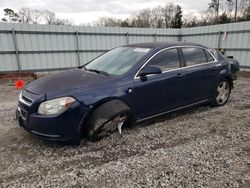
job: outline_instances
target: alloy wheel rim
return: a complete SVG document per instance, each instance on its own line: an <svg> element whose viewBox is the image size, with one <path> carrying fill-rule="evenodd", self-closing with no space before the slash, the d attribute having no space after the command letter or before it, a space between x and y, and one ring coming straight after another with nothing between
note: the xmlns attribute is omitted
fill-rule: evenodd
<svg viewBox="0 0 250 188"><path fill-rule="evenodd" d="M229 96L230 89L229 88L228 82L224 81L220 83L217 88L217 95L216 100L218 104L223 105L227 100Z"/></svg>
<svg viewBox="0 0 250 188"><path fill-rule="evenodd" d="M127 116L125 115L120 115L116 117L112 120L107 122L105 126L104 125L104 130L107 132L112 132L116 130L118 127L118 131L121 132L121 129L123 125L127 118Z"/></svg>

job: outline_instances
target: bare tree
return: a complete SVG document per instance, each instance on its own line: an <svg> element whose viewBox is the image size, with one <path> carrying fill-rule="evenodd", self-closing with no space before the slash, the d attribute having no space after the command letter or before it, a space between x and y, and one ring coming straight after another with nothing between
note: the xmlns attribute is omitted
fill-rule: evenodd
<svg viewBox="0 0 250 188"><path fill-rule="evenodd" d="M40 24L43 20L43 15L42 11L38 10L34 10L36 9L32 10L31 8L31 19L32 17L31 22L34 24Z"/></svg>
<svg viewBox="0 0 250 188"><path fill-rule="evenodd" d="M46 24L63 25L72 25L72 23L70 20L66 19L61 19L57 18L54 12L47 10L41 10L26 8L21 8L18 14L22 23L33 24L39 24L41 23Z"/></svg>
<svg viewBox="0 0 250 188"><path fill-rule="evenodd" d="M219 22L219 19L221 16L225 18L226 15L227 19L224 20L226 20L230 19L230 22L235 21L242 21L246 20L242 17L244 17L244 13L247 12L250 2L250 0L211 0L211 3L209 4L209 8L217 11L217 22ZM221 13L222 11L222 15Z"/></svg>
<svg viewBox="0 0 250 188"><path fill-rule="evenodd" d="M100 18L96 21L95 25L99 26L110 27L120 27L121 25L122 20L111 17L102 17Z"/></svg>
<svg viewBox="0 0 250 188"><path fill-rule="evenodd" d="M130 19L126 19L126 21L108 17L100 19L98 22L98 25L115 27L113 26L126 27L138 27L167 28L179 28L183 26L188 27L201 26L226 23L230 23L234 21L245 21L250 20L250 0L211 0L211 2L208 9L199 13L201 15L185 17L183 23L182 12L181 7L172 3L166 4L164 7L160 6L154 8L150 8L144 9L138 12L133 14ZM235 15L238 15L236 20Z"/></svg>
<svg viewBox="0 0 250 188"><path fill-rule="evenodd" d="M144 9L142 10L138 13L133 16L132 15L132 19L131 22L132 26L136 27L149 28L150 26L151 11L148 7L148 9Z"/></svg>
<svg viewBox="0 0 250 188"><path fill-rule="evenodd" d="M163 28L165 25L164 19L163 8L161 6L157 6L159 7L154 8L151 10L150 23L150 27L157 28Z"/></svg>
<svg viewBox="0 0 250 188"><path fill-rule="evenodd" d="M176 5L175 7L173 3L170 3L166 5L163 9L164 18L165 26L166 28L170 28L171 26L172 21L174 18L176 10Z"/></svg>
<svg viewBox="0 0 250 188"><path fill-rule="evenodd" d="M172 3L171 3L169 4L168 4L164 7L160 6L150 9L151 8L144 9L138 12L139 13L134 13L131 17L124 20L114 18L110 17L105 17L99 18L97 22L95 24L100 26L119 27L132 27L153 28L161 28L168 27L166 28L175 27L181 27L182 23L182 12L181 7Z"/></svg>
<svg viewBox="0 0 250 188"><path fill-rule="evenodd" d="M212 9L208 9L208 10L200 12L201 21L200 19L200 21L202 26L208 25L212 25L217 23L217 19L218 20L216 11Z"/></svg>
<svg viewBox="0 0 250 188"><path fill-rule="evenodd" d="M231 20L235 19L235 2L237 1L233 0L228 0L223 3L221 3L220 10L221 8L221 12L223 12L221 16L223 15L224 17L226 16Z"/></svg>
<svg viewBox="0 0 250 188"><path fill-rule="evenodd" d="M31 23L31 18L30 9L28 8L21 8L19 11L18 15L19 15L21 22L22 23Z"/></svg>
<svg viewBox="0 0 250 188"><path fill-rule="evenodd" d="M238 4L238 20L241 21L250 21L250 1L248 0L240 0Z"/></svg>
<svg viewBox="0 0 250 188"><path fill-rule="evenodd" d="M42 11L34 9L26 8L22 8L20 9L18 14L22 23L23 23L40 24L43 20L43 15Z"/></svg>
<svg viewBox="0 0 250 188"><path fill-rule="evenodd" d="M198 20L197 16L186 16L183 20L183 27L187 27L185 28L190 27L195 27L200 26L200 23L201 25L199 18Z"/></svg>
<svg viewBox="0 0 250 188"><path fill-rule="evenodd" d="M68 19L61 19L57 18L50 24L57 25L68 25L68 26L72 25L72 21Z"/></svg>
<svg viewBox="0 0 250 188"><path fill-rule="evenodd" d="M45 20L46 24L52 24L56 21L56 17L55 13L50 11L51 10L43 10L42 13L43 19Z"/></svg>

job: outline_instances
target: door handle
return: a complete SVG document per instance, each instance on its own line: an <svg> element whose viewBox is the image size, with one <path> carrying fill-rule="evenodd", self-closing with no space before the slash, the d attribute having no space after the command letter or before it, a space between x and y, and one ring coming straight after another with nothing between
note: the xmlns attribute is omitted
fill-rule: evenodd
<svg viewBox="0 0 250 188"><path fill-rule="evenodd" d="M218 67L217 66L213 66L212 69L213 70L218 70Z"/></svg>
<svg viewBox="0 0 250 188"><path fill-rule="evenodd" d="M178 73L176 77L180 78L184 76L184 74L180 73Z"/></svg>

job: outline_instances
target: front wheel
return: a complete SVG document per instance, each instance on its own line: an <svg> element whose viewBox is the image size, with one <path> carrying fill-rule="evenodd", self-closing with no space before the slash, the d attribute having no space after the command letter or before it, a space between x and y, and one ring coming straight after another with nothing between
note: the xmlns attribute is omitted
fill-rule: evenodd
<svg viewBox="0 0 250 188"><path fill-rule="evenodd" d="M129 117L130 113L130 109L129 108L126 104L121 101L117 100L113 100L105 103L98 107L91 115L88 121L88 138L91 140L95 141L108 136L117 130L121 133L121 129L127 121Z"/></svg>
<svg viewBox="0 0 250 188"><path fill-rule="evenodd" d="M226 79L224 80L223 80L218 84L215 95L214 94L213 100L211 104L213 106L221 106L225 105L229 98L231 90L231 86L228 80Z"/></svg>

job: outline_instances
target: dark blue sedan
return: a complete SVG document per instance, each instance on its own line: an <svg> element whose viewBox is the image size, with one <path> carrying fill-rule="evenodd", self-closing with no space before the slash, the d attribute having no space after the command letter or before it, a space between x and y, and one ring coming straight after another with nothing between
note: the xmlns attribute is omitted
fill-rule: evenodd
<svg viewBox="0 0 250 188"><path fill-rule="evenodd" d="M56 74L38 79L29 83L20 93L17 114L20 126L24 127L27 131L43 139L59 141L71 141L75 143L80 143L81 136L86 136L91 140L97 140L109 135L115 131L121 132L122 127L133 122L138 122L175 111L200 105L206 103L212 106L223 106L228 100L239 65L236 60L228 59L219 53L204 46L192 43L176 43L162 42L160 43L146 43L127 45L115 48L100 56L83 66Z"/></svg>

